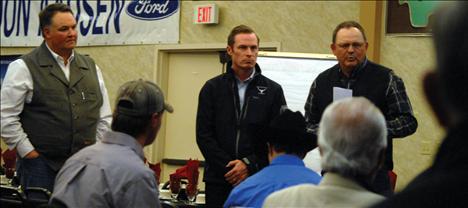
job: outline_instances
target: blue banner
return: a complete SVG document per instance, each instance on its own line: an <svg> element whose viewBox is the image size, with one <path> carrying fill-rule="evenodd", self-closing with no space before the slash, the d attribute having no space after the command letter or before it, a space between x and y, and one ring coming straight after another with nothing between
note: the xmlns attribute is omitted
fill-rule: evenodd
<svg viewBox="0 0 468 208"><path fill-rule="evenodd" d="M177 43L179 38L180 0L136 0L132 1L118 0L8 0L2 0L0 12L0 30L2 47L13 46L38 46L42 41L41 30L40 32L38 15L40 11L50 4L58 2L66 4L70 6L74 13L77 24L76 28L79 34L79 38L78 45L82 46L95 45L110 45L143 44Z"/></svg>

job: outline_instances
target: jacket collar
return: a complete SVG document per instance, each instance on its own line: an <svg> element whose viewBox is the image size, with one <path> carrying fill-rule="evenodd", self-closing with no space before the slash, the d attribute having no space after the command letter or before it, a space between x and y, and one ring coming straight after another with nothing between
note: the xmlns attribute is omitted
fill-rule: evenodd
<svg viewBox="0 0 468 208"><path fill-rule="evenodd" d="M52 53L47 46L44 40L43 42L38 49L40 58L39 60L39 64L41 67L48 66L52 66L57 63L56 59ZM76 54L74 51L73 54L72 54L74 58L72 59L70 64L75 63L80 69L84 69L88 70L89 68L84 61L83 61L79 59L75 56Z"/></svg>
<svg viewBox="0 0 468 208"><path fill-rule="evenodd" d="M49 51L54 59L55 60L58 62L60 59L64 60L63 57L62 57L56 53L50 48L46 42L44 42L44 43L46 47ZM74 50L73 50L71 55L70 56L67 61L70 62L72 62L74 58Z"/></svg>
<svg viewBox="0 0 468 208"><path fill-rule="evenodd" d="M226 73L234 78L235 78L235 76L234 72L232 68L232 61L228 61L230 62L227 62L226 69ZM261 74L261 70L258 64L256 62L255 67L255 73L254 78L260 74Z"/></svg>
<svg viewBox="0 0 468 208"><path fill-rule="evenodd" d="M57 61L56 57L46 44L44 40L41 45L38 49L38 57L39 55L38 61L41 68L49 70L52 75L56 77L63 83L66 85L73 86L77 84L85 75L87 73L84 70L88 71L89 69L88 65L81 59L83 58L76 57L76 53L72 52L74 57L70 62L70 81L66 78ZM74 70L75 68L80 70Z"/></svg>
<svg viewBox="0 0 468 208"><path fill-rule="evenodd" d="M357 66L356 67L351 73L351 74L350 78L353 79L357 78L361 72L366 66L368 62L367 56L362 63ZM342 68L341 70L339 63L338 66L339 76L341 76L345 77L344 73L342 72Z"/></svg>

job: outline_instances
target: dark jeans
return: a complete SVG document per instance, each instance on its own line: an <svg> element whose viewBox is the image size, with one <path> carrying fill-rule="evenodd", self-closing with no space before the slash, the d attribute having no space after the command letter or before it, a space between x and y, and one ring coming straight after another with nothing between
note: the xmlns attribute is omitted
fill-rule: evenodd
<svg viewBox="0 0 468 208"><path fill-rule="evenodd" d="M205 197L206 207L209 208L218 208L223 207L224 202L226 201L232 189L231 185L220 184L214 183L206 183L205 186Z"/></svg>
<svg viewBox="0 0 468 208"><path fill-rule="evenodd" d="M375 192L386 197L389 197L393 195L393 191L391 187L389 176L388 173L390 171L384 168L378 171L372 184L372 186Z"/></svg>
<svg viewBox="0 0 468 208"><path fill-rule="evenodd" d="M54 181L57 173L48 166L45 160L42 156L32 159L28 159L22 158L18 159L17 167L17 171L19 179L20 179L20 183L23 189L24 190L30 187L37 187L44 188L52 192L54 185Z"/></svg>

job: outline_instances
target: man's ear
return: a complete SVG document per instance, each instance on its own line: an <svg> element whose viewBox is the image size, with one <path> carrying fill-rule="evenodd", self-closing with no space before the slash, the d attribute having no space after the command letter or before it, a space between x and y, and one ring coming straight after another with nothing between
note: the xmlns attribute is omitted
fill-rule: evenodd
<svg viewBox="0 0 468 208"><path fill-rule="evenodd" d="M42 34L44 38L44 39L48 39L50 32L50 26L45 26L42 30Z"/></svg>
<svg viewBox="0 0 468 208"><path fill-rule="evenodd" d="M386 148L384 148L379 152L378 157L377 166L376 171L380 169L382 169L380 168L384 165L386 154Z"/></svg>
<svg viewBox="0 0 468 208"><path fill-rule="evenodd" d="M228 55L232 56L233 50L233 48L232 47L228 45L226 48L226 50L228 54Z"/></svg>
<svg viewBox="0 0 468 208"><path fill-rule="evenodd" d="M330 45L330 49L331 49L333 54L336 56L335 52L336 48L336 44L335 43L331 43Z"/></svg>
<svg viewBox="0 0 468 208"><path fill-rule="evenodd" d="M382 148L378 153L376 162L375 167L372 168L370 172L371 180L374 180L378 171L379 170L380 170L383 165L384 165L386 152L386 148Z"/></svg>
<svg viewBox="0 0 468 208"><path fill-rule="evenodd" d="M450 116L445 102L442 94L440 81L440 77L436 71L430 71L425 74L423 80L423 86L426 99L430 105L440 125L444 127L448 127L450 120Z"/></svg>
<svg viewBox="0 0 468 208"><path fill-rule="evenodd" d="M161 113L153 113L151 117L151 124L153 128L159 126L161 122L162 118L162 116L163 112L159 112Z"/></svg>

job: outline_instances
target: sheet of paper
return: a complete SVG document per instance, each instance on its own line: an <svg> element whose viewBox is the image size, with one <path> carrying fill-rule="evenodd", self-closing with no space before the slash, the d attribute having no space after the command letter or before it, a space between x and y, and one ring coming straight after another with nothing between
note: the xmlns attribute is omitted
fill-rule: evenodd
<svg viewBox="0 0 468 208"><path fill-rule="evenodd" d="M352 91L351 89L347 89L338 87L333 87L333 101L336 101L345 98L352 97Z"/></svg>

